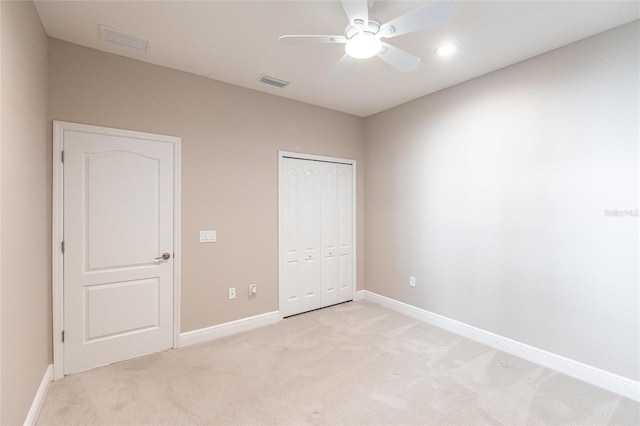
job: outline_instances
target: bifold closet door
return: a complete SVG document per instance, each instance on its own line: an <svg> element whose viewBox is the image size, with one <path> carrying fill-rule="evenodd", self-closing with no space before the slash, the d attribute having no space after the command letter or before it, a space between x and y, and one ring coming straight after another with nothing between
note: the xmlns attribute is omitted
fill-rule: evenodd
<svg viewBox="0 0 640 426"><path fill-rule="evenodd" d="M284 158L281 172L282 222L283 253L281 253L281 271L284 284L280 289L285 293L281 300L281 310L284 317L353 299L352 236L353 231L352 182L352 166L326 162Z"/></svg>
<svg viewBox="0 0 640 426"><path fill-rule="evenodd" d="M321 257L321 307L327 306L338 303L337 274L337 259L338 255L337 248L337 171L336 164L332 163L324 163L316 162L320 167L322 187L320 217L321 215L321 248L322 252Z"/></svg>
<svg viewBox="0 0 640 426"><path fill-rule="evenodd" d="M354 272L353 267L354 263L353 254L353 228L354 224L353 211L353 166L344 164L337 164L337 193L336 197L337 231L337 246L338 250L337 267L337 303L348 301L353 299L354 289Z"/></svg>
<svg viewBox="0 0 640 426"><path fill-rule="evenodd" d="M286 296L283 310L285 316L319 308L321 304L320 273L321 269L320 251L321 237L321 173L317 163L293 159L284 159L284 165L285 169L282 195L284 211L285 259L284 275Z"/></svg>

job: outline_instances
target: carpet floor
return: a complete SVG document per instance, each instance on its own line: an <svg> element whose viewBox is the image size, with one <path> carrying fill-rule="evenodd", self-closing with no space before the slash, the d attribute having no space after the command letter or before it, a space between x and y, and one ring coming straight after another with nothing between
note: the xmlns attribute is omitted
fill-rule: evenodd
<svg viewBox="0 0 640 426"><path fill-rule="evenodd" d="M276 324L192 347L167 351L67 376L51 384L38 419L38 425L93 425L280 424L372 424L505 425L541 424L552 425L640 425L640 404L633 401L392 311L367 301L357 301L289 318Z"/></svg>

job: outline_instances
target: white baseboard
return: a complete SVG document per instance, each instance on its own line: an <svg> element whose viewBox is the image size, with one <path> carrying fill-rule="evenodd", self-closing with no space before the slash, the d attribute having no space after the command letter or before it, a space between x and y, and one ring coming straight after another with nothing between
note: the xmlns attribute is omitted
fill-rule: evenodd
<svg viewBox="0 0 640 426"><path fill-rule="evenodd" d="M262 314L233 321L209 327L191 331L180 334L179 339L178 347L184 347L213 340L241 332L268 325L275 323L281 320L279 311L274 311L268 313Z"/></svg>
<svg viewBox="0 0 640 426"><path fill-rule="evenodd" d="M53 379L53 365L51 364L46 368L41 382L33 401L24 423L25 426L31 426L36 424L37 418L47 393L49 386Z"/></svg>
<svg viewBox="0 0 640 426"><path fill-rule="evenodd" d="M356 301L365 299L366 294L366 290L358 290L360 291L356 291L356 294L354 300Z"/></svg>
<svg viewBox="0 0 640 426"><path fill-rule="evenodd" d="M552 353L478 328L432 312L365 290L364 299L374 302L392 310L405 314L423 322L427 323L524 359L618 394L636 401L640 401L640 382Z"/></svg>

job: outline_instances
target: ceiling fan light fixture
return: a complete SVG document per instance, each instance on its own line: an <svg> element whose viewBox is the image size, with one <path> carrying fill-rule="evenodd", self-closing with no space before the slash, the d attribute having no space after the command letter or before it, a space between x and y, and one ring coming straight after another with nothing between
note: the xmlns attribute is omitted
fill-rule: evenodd
<svg viewBox="0 0 640 426"><path fill-rule="evenodd" d="M440 46L436 48L435 52L438 56L445 57L450 56L456 53L458 49L458 45L454 43L448 43L450 44L445 44Z"/></svg>
<svg viewBox="0 0 640 426"><path fill-rule="evenodd" d="M345 46L345 50L348 55L357 59L363 59L370 58L378 54L382 47L382 42L377 36L370 32L356 33L352 38L348 40Z"/></svg>

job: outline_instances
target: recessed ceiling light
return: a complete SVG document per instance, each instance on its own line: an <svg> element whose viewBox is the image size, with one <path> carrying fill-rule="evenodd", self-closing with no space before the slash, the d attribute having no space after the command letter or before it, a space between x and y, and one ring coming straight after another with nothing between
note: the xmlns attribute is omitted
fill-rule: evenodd
<svg viewBox="0 0 640 426"><path fill-rule="evenodd" d="M458 45L454 43L450 43L438 47L437 49L436 47L435 53L439 56L450 56L457 52L458 48Z"/></svg>

